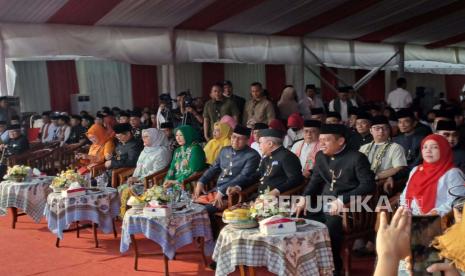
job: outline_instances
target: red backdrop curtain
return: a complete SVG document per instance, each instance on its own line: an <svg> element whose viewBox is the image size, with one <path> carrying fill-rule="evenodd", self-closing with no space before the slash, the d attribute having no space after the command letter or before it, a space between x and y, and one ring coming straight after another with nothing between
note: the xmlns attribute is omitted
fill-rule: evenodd
<svg viewBox="0 0 465 276"><path fill-rule="evenodd" d="M359 92L363 99L367 102L380 102L385 101L385 78L384 71L380 71L372 77L359 91ZM357 81L361 79L365 75L370 71L364 70L355 70L355 76Z"/></svg>
<svg viewBox="0 0 465 276"><path fill-rule="evenodd" d="M209 97L211 86L217 82L223 82L224 78L224 64L220 63L202 63L202 97L205 99L209 99Z"/></svg>
<svg viewBox="0 0 465 276"><path fill-rule="evenodd" d="M447 97L449 100L458 102L460 93L465 84L465 75L445 75L445 81Z"/></svg>
<svg viewBox="0 0 465 276"><path fill-rule="evenodd" d="M157 67L150 65L131 65L131 82L132 90L133 106L142 108L147 107L158 107L158 92Z"/></svg>
<svg viewBox="0 0 465 276"><path fill-rule="evenodd" d="M270 98L275 102L277 102L280 98L283 87L287 84L286 83L285 69L284 65L267 65L265 66L266 78L266 89L268 90Z"/></svg>
<svg viewBox="0 0 465 276"><path fill-rule="evenodd" d="M70 104L70 94L74 94L79 93L79 88L76 71L75 60L69 60L65 61L46 61L49 85L50 97L52 111L53 110L70 112L71 107Z"/></svg>
<svg viewBox="0 0 465 276"><path fill-rule="evenodd" d="M323 101L325 102L329 102L337 96L337 94L327 85L322 81L321 84L321 96ZM338 79L321 66L320 69L320 77L330 83L336 88L338 87ZM337 74L337 69L332 67L332 71Z"/></svg>

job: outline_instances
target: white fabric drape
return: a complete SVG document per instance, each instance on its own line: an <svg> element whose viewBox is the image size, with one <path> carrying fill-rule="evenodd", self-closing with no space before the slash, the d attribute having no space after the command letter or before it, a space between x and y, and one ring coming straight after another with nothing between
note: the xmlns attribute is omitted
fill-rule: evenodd
<svg viewBox="0 0 465 276"><path fill-rule="evenodd" d="M175 64L176 82L176 88L177 92L185 91L189 89L193 97L202 97L202 63L187 63L185 64Z"/></svg>
<svg viewBox="0 0 465 276"><path fill-rule="evenodd" d="M225 64L224 69L225 80L230 80L233 84L234 93L243 97L246 99L250 99L250 84L254 82L258 82L262 83L263 87L266 87L266 80L265 65L259 64Z"/></svg>
<svg viewBox="0 0 465 276"><path fill-rule="evenodd" d="M314 84L317 88L321 87L321 82L319 78L311 73L308 69L304 69L304 81L302 87L302 82L301 65L286 65L285 68L286 80L286 84L293 85L297 92L299 99L303 98L305 91L305 85L310 84ZM319 67L315 65L308 65L313 71L319 75L320 71Z"/></svg>
<svg viewBox="0 0 465 276"><path fill-rule="evenodd" d="M95 112L103 106L107 106L111 107L115 106L126 109L133 108L132 97L130 65L125 63L110 61L77 60L76 63L77 74L80 91L80 94L91 95L90 99L92 108L92 112Z"/></svg>
<svg viewBox="0 0 465 276"><path fill-rule="evenodd" d="M17 75L16 84L14 92L14 96L18 96L20 99L20 104L21 112L40 112L51 109L50 100L49 87L47 71L47 66L45 61L16 61L14 65Z"/></svg>

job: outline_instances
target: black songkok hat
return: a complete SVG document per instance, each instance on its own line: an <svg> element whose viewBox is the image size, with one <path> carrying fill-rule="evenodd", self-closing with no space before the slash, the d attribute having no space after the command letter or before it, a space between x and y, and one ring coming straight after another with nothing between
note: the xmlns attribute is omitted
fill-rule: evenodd
<svg viewBox="0 0 465 276"><path fill-rule="evenodd" d="M370 113L363 111L359 112L357 114L357 120L359 119L363 119L367 120L372 121L373 118Z"/></svg>
<svg viewBox="0 0 465 276"><path fill-rule="evenodd" d="M223 85L227 85L232 87L233 86L231 81L229 80L224 80L223 83Z"/></svg>
<svg viewBox="0 0 465 276"><path fill-rule="evenodd" d="M339 93L349 93L350 91L350 90L354 89L350 86L342 86L344 87L339 87L338 90Z"/></svg>
<svg viewBox="0 0 465 276"><path fill-rule="evenodd" d="M120 111L119 113L119 117L129 117L130 115L128 112L123 110L124 111Z"/></svg>
<svg viewBox="0 0 465 276"><path fill-rule="evenodd" d="M263 123L255 123L253 129L256 130L267 129L270 127L267 124Z"/></svg>
<svg viewBox="0 0 465 276"><path fill-rule="evenodd" d="M436 131L444 130L445 131L456 131L457 129L457 127L455 121L451 121L441 120L437 122Z"/></svg>
<svg viewBox="0 0 465 276"><path fill-rule="evenodd" d="M130 132L132 129L131 125L128 123L122 123L120 124L116 124L113 128L114 132L117 134L125 133L126 132Z"/></svg>
<svg viewBox="0 0 465 276"><path fill-rule="evenodd" d="M58 119L62 120L66 122L69 122L70 120L69 116L65 115L60 115L59 114Z"/></svg>
<svg viewBox="0 0 465 276"><path fill-rule="evenodd" d="M359 113L360 113L358 108L356 107L352 107L350 108L349 109L348 114L351 115L357 115L357 118Z"/></svg>
<svg viewBox="0 0 465 276"><path fill-rule="evenodd" d="M325 113L323 108L313 108L309 111L311 111L311 115L316 115L323 114Z"/></svg>
<svg viewBox="0 0 465 276"><path fill-rule="evenodd" d="M452 119L454 118L454 116L453 112L452 112L448 110L435 110L435 112L434 112L437 118L438 117L442 117Z"/></svg>
<svg viewBox="0 0 465 276"><path fill-rule="evenodd" d="M378 116L373 117L372 122L371 120L373 126L374 125L381 125L379 124L389 125L389 121L388 118L382 115L380 115Z"/></svg>
<svg viewBox="0 0 465 276"><path fill-rule="evenodd" d="M263 129L259 131L259 136L262 137L273 137L283 139L285 134L284 132L277 130L269 128L270 129Z"/></svg>
<svg viewBox="0 0 465 276"><path fill-rule="evenodd" d="M83 118L79 115L74 114L70 116L72 117L70 118L75 119L81 121L82 119Z"/></svg>
<svg viewBox="0 0 465 276"><path fill-rule="evenodd" d="M88 115L84 115L83 114L82 119L84 119L91 122L92 121L94 121L94 118L92 116Z"/></svg>
<svg viewBox="0 0 465 276"><path fill-rule="evenodd" d="M307 84L305 88L305 90L311 89L316 90L316 86L313 84Z"/></svg>
<svg viewBox="0 0 465 276"><path fill-rule="evenodd" d="M326 118L329 118L334 117L339 119L340 120L342 119L340 113L336 112L328 112L326 116Z"/></svg>
<svg viewBox="0 0 465 276"><path fill-rule="evenodd" d="M174 128L174 126L172 122L165 122L160 124L160 129Z"/></svg>
<svg viewBox="0 0 465 276"><path fill-rule="evenodd" d="M243 126L241 125L236 125L236 126L233 131L233 133L234 133L245 136L249 137L251 132L251 129Z"/></svg>
<svg viewBox="0 0 465 276"><path fill-rule="evenodd" d="M21 129L21 125L17 124L12 124L14 125L10 125L8 128L8 130L19 130Z"/></svg>
<svg viewBox="0 0 465 276"><path fill-rule="evenodd" d="M317 120L305 120L304 123L304 127L310 127L321 128L321 121Z"/></svg>
<svg viewBox="0 0 465 276"><path fill-rule="evenodd" d="M130 117L140 117L138 118L142 117L142 113L139 111L137 110L135 110L130 113Z"/></svg>
<svg viewBox="0 0 465 276"><path fill-rule="evenodd" d="M396 115L397 119L406 118L416 119L415 118L413 111L409 109L402 109L398 111L397 110Z"/></svg>
<svg viewBox="0 0 465 276"><path fill-rule="evenodd" d="M344 125L338 124L323 124L320 131L320 134L333 134L340 135L344 137L346 137L347 133L347 129Z"/></svg>

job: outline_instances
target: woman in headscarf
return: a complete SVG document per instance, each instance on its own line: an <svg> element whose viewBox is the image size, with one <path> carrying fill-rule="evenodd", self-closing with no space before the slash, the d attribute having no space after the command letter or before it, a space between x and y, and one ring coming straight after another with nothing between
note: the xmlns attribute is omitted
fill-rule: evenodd
<svg viewBox="0 0 465 276"><path fill-rule="evenodd" d="M424 138L421 144L421 151L423 159L423 163L413 168L406 186L400 198L401 205L411 207L413 215L433 214L443 216L447 214L451 211L451 204L456 197L448 193L449 189L455 186L465 184L465 178L461 170L454 166L452 151L446 139L438 134L432 134Z"/></svg>
<svg viewBox="0 0 465 276"><path fill-rule="evenodd" d="M236 127L237 123L237 121L232 117L228 115L224 115L221 119L220 121L221 123L225 123L229 125L232 128L230 129L234 129Z"/></svg>
<svg viewBox="0 0 465 276"><path fill-rule="evenodd" d="M128 178L127 183L120 186L118 188L121 198L121 210L120 214L123 218L127 207L126 203L132 193L139 195L144 192L144 185L132 185L138 182L144 178L165 168L169 165L171 158L171 151L169 148L169 142L163 131L155 128L151 128L142 130L142 139L145 147L139 156L136 167L133 173L132 177Z"/></svg>
<svg viewBox="0 0 465 276"><path fill-rule="evenodd" d="M114 150L115 146L112 137L108 135L106 129L102 126L98 124L93 124L89 129L86 134L91 143L88 154L78 154L76 157L81 160L81 164L87 165L88 169L96 165L103 163L106 159L110 159Z"/></svg>
<svg viewBox="0 0 465 276"><path fill-rule="evenodd" d="M204 150L206 157L206 163L211 164L215 161L223 147L231 145L230 139L232 132L232 128L228 124L220 122L216 122L214 125L213 134L213 138L208 142L204 148Z"/></svg>
<svg viewBox="0 0 465 276"><path fill-rule="evenodd" d="M179 185L194 173L200 171L205 168L205 154L202 148L197 142L200 138L199 134L191 125L185 125L178 127L175 131L176 142L180 145L175 151L167 174L163 186L166 189L174 185Z"/></svg>
<svg viewBox="0 0 465 276"><path fill-rule="evenodd" d="M277 104L280 114L280 119L284 120L286 121L289 116L293 113L299 112L299 105L297 101L297 97L295 89L291 86L286 86L288 87L285 87L281 95L281 97Z"/></svg>

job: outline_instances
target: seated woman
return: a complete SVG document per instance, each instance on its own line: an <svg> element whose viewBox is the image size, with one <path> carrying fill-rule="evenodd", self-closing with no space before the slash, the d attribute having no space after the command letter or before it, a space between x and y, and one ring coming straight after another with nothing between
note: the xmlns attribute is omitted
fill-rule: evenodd
<svg viewBox="0 0 465 276"><path fill-rule="evenodd" d="M166 189L176 184L177 185L181 184L184 180L188 178L194 173L200 171L205 168L205 154L202 148L197 143L200 137L197 131L191 125L184 125L179 127L175 131L176 142L180 145L175 151L167 174L163 186Z"/></svg>
<svg viewBox="0 0 465 276"><path fill-rule="evenodd" d="M144 178L165 168L169 165L171 158L171 151L169 148L169 142L163 131L153 128L152 128L142 130L142 139L144 144L144 148L138 159L136 168L133 173L132 177L128 178L127 183L118 187L121 197L121 217L124 217L126 210L126 204L131 194L139 195L143 193L144 185L132 185L135 183L140 181Z"/></svg>
<svg viewBox="0 0 465 276"><path fill-rule="evenodd" d="M406 186L400 198L401 205L411 207L413 215L418 215L431 214L443 216L447 214L451 211L451 204L456 198L447 191L456 185L464 185L465 178L461 170L454 166L452 151L446 139L438 134L431 134L424 138L421 144L421 152L423 159L423 163L413 168Z"/></svg>
<svg viewBox="0 0 465 276"><path fill-rule="evenodd" d="M80 164L88 167L89 169L96 165L104 163L105 159L110 159L114 150L115 146L112 138L107 131L103 126L98 124L94 124L89 129L86 134L91 143L88 154L78 153L75 158L80 159Z"/></svg>
<svg viewBox="0 0 465 276"><path fill-rule="evenodd" d="M204 150L206 157L206 163L211 164L215 161L223 147L231 145L231 141L230 139L232 132L231 128L227 123L216 122L214 125L213 134L213 138L205 145Z"/></svg>

